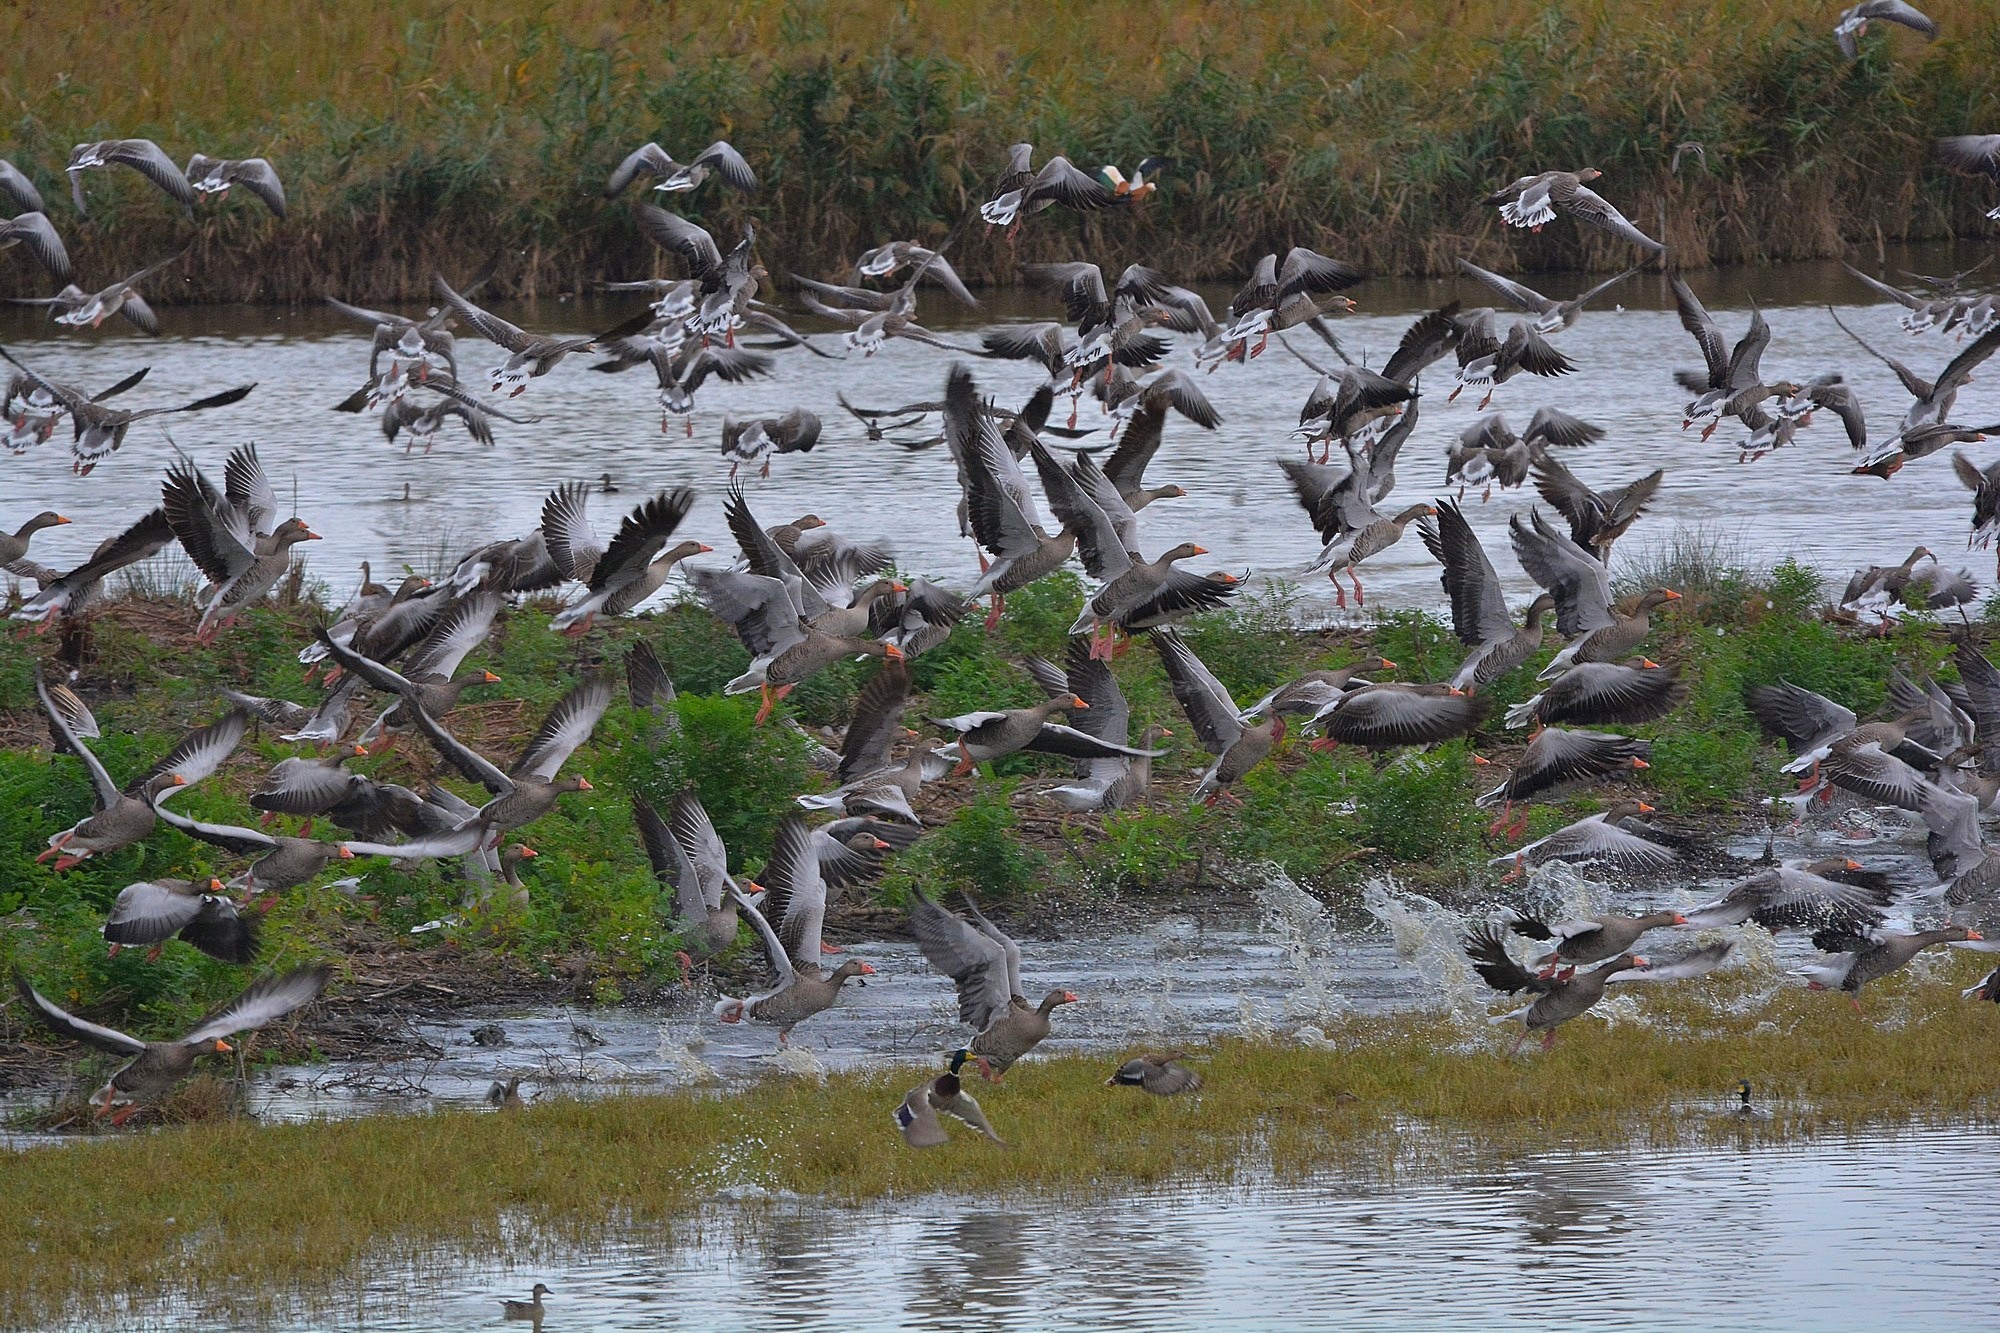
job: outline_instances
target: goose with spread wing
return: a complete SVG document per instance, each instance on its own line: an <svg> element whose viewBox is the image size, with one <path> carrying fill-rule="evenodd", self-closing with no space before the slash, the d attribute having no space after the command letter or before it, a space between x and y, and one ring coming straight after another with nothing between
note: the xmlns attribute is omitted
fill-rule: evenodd
<svg viewBox="0 0 2000 1333"><path fill-rule="evenodd" d="M1594 731L1547 727L1536 733L1506 781L1477 797L1474 805L1483 809L1498 803L1504 807L1488 832L1497 832L1509 826L1513 804L1534 799L1549 799L1616 775L1649 768L1650 741ZM1524 819L1515 828L1525 828Z"/></svg>
<svg viewBox="0 0 2000 1333"><path fill-rule="evenodd" d="M1008 226L1010 240L1028 216L1057 205L1078 213L1106 207L1114 196L1100 181L1073 165L1064 155L1051 156L1038 171L1032 167L1033 144L1019 143L1010 146L1007 166L996 180L991 197L979 207L980 217L990 226Z"/></svg>
<svg viewBox="0 0 2000 1333"><path fill-rule="evenodd" d="M644 177L655 178L654 190L666 192L692 191L713 174L741 193L754 194L759 188L758 179L741 153L727 141L718 139L687 163L679 163L657 143L649 142L627 155L611 173L604 193L608 197L618 195L635 180Z"/></svg>
<svg viewBox="0 0 2000 1333"><path fill-rule="evenodd" d="M246 964L254 960L258 948L257 931L250 919L239 915L236 904L222 892L223 883L212 876L200 881L164 877L127 885L113 902L102 931L113 957L123 948L151 946L147 960L157 959L167 940L178 937L203 953L224 962Z"/></svg>
<svg viewBox="0 0 2000 1333"><path fill-rule="evenodd" d="M734 1024L746 1019L777 1025L781 1045L787 1044L792 1027L835 1004L846 979L874 974L875 969L866 962L849 958L828 974L821 965L825 893L810 830L801 816L789 814L779 821L771 854L761 874L768 914L751 904L731 883L725 889L760 938L778 983L770 990L744 998L722 997L712 1009L721 1022ZM779 920L775 930L770 922L772 915Z"/></svg>
<svg viewBox="0 0 2000 1333"><path fill-rule="evenodd" d="M738 931L738 908L730 890L742 891L727 869L727 851L699 797L689 789L676 794L667 820L641 795L633 795L633 811L647 856L658 883L673 894L683 948L676 955L686 980L696 959L709 959L734 944Z"/></svg>
<svg viewBox="0 0 2000 1333"><path fill-rule="evenodd" d="M1512 958L1498 929L1490 924L1473 928L1464 947L1475 972L1491 989L1506 994L1532 993L1536 998L1523 1008L1487 1019L1493 1025L1519 1020L1524 1029L1508 1053L1513 1055L1530 1034L1541 1031L1543 1050L1553 1047L1559 1026L1585 1013L1603 999L1608 985L1622 982L1681 980L1705 975L1721 965L1733 953L1733 943L1725 941L1704 946L1676 959L1656 963L1636 954L1623 953L1586 972L1568 971L1541 978Z"/></svg>
<svg viewBox="0 0 2000 1333"><path fill-rule="evenodd" d="M1039 658L1030 658L1024 664L1049 696L1082 698L1088 707L1071 720L1077 731L1121 747L1131 743L1128 704L1106 661L1091 654L1089 644L1079 637L1069 641L1063 668ZM1040 794L1071 812L1110 811L1123 808L1143 798L1150 787L1151 759L1147 754L1118 755L1082 761L1082 779L1053 787ZM1173 733L1158 725L1148 725L1140 734L1135 748L1145 752Z"/></svg>
<svg viewBox="0 0 2000 1333"><path fill-rule="evenodd" d="M94 813L48 839L47 849L36 857L37 863L55 858L54 870L63 871L94 856L110 854L143 841L155 829L157 805L168 793L211 776L240 742L248 726L248 714L235 709L214 723L187 733L161 760L121 789L73 728L65 711L55 703L37 667L36 685L58 747L75 755L87 769L93 787Z"/></svg>
<svg viewBox="0 0 2000 1333"><path fill-rule="evenodd" d="M1196 654L1171 630L1160 630L1151 635L1175 697L1187 717L1194 736L1216 759L1197 785L1191 800L1212 805L1223 798L1240 805L1241 801L1230 790L1283 741L1288 726L1284 712L1273 708L1262 721L1255 721L1250 713L1239 709L1230 694Z"/></svg>
<svg viewBox="0 0 2000 1333"><path fill-rule="evenodd" d="M125 166L135 171L171 197L191 216L196 194L185 174L157 144L150 139L132 138L100 141L75 145L65 169L70 179L72 198L79 215L89 215L82 188L82 173L93 168L112 166Z"/></svg>
<svg viewBox="0 0 2000 1333"><path fill-rule="evenodd" d="M219 200L225 198L232 187L239 186L257 196L277 218L287 217L287 205L281 178L266 158L222 159L196 153L191 156L183 174L193 192L198 195L213 195Z"/></svg>
<svg viewBox="0 0 2000 1333"><path fill-rule="evenodd" d="M1544 633L1542 620L1555 603L1548 593L1539 594L1526 609L1521 627L1514 626L1498 574L1457 504L1442 499L1418 530L1427 548L1443 567L1441 581L1451 604L1454 633L1469 650L1450 680L1452 688L1473 692L1506 676L1540 649Z"/></svg>
<svg viewBox="0 0 2000 1333"><path fill-rule="evenodd" d="M909 924L922 953L932 966L952 980L957 992L961 1021L974 1028L976 1035L954 1059L971 1058L987 1081L997 1081L1017 1062L1050 1034L1052 1011L1059 1005L1078 1002L1078 996L1064 988L1051 989L1038 1006L1030 1004L1022 992L1020 947L986 917L968 895L964 900L970 922L933 901L918 888L914 890Z"/></svg>
<svg viewBox="0 0 2000 1333"><path fill-rule="evenodd" d="M55 1033L128 1059L90 1099L100 1117L111 1113L113 1124L122 1124L137 1111L140 1101L162 1098L191 1073L200 1054L233 1050L225 1038L266 1026L315 1001L331 976L326 966L314 966L259 980L178 1039L151 1043L72 1015L36 992L20 972L15 972L16 991L28 1010Z"/></svg>
<svg viewBox="0 0 2000 1333"><path fill-rule="evenodd" d="M712 551L712 547L696 541L684 541L667 550L667 544L694 504L695 493L689 486L662 491L632 509L602 553L591 561L583 597L554 615L549 627L576 637L588 631L598 613L616 617L630 612L660 589L677 563L694 555Z"/></svg>
<svg viewBox="0 0 2000 1333"><path fill-rule="evenodd" d="M1537 317L1532 326L1535 333L1547 335L1569 328L1575 324L1585 306L1594 298L1638 272L1643 265L1632 267L1589 288L1578 296L1565 301L1556 301L1525 285L1461 259L1457 261L1461 271L1483 283L1518 308Z"/></svg>
<svg viewBox="0 0 2000 1333"><path fill-rule="evenodd" d="M99 462L122 447L130 427L136 422L163 415L210 410L239 403L251 393L256 384L242 385L178 405L132 409L108 406L102 401L138 381L135 376L92 398L65 384L47 378L23 365L2 347L0 355L20 369L29 380L49 396L70 416L73 430L70 447L75 475L88 475Z"/></svg>
<svg viewBox="0 0 2000 1333"><path fill-rule="evenodd" d="M512 354L505 363L486 372L492 391L507 390L509 398L524 392L530 380L547 374L571 352L589 350L599 341L628 336L642 330L652 322L649 311L600 334L564 338L531 334L478 306L456 290L440 275L434 275L434 288L447 305L470 330Z"/></svg>
<svg viewBox="0 0 2000 1333"><path fill-rule="evenodd" d="M259 858L232 881L229 886L251 894L269 894L310 881L335 860L352 859L352 852L340 845L301 837L287 837L240 826L207 823L161 805L155 807L160 818L190 837L240 856L255 856Z"/></svg>
<svg viewBox="0 0 2000 1333"><path fill-rule="evenodd" d="M70 284L73 274L70 258L61 237L48 217L40 211L27 211L9 219L0 219L0 251L19 245L58 282Z"/></svg>
<svg viewBox="0 0 2000 1333"><path fill-rule="evenodd" d="M1896 895L1885 873L1868 871L1851 859L1837 856L1810 861L1788 861L1764 869L1730 886L1720 897L1684 911L1689 925L1698 928L1730 926L1752 922L1772 933L1792 928L1816 932L1829 927L1855 929L1880 925Z"/></svg>
<svg viewBox="0 0 2000 1333"><path fill-rule="evenodd" d="M1522 568L1554 598L1558 631L1571 640L1538 675L1539 680L1552 680L1577 662L1618 662L1639 648L1651 631L1650 611L1659 606L1681 598L1680 592L1656 587L1640 597L1629 615L1614 609L1608 567L1548 523L1537 510L1531 510L1527 523L1518 514L1510 520L1510 540Z"/></svg>
<svg viewBox="0 0 2000 1333"><path fill-rule="evenodd" d="M11 618L34 622L36 634L44 634L60 617L77 615L95 599L108 575L158 553L173 542L174 534L163 509L155 508L130 526L100 543L88 560L64 572L36 566L31 574L17 561L10 572L34 577L40 586L36 594L11 613Z"/></svg>
<svg viewBox="0 0 2000 1333"><path fill-rule="evenodd" d="M1552 862L1605 862L1628 869L1658 870L1670 867L1679 859L1677 846L1659 840L1662 835L1639 817L1654 811L1654 807L1636 799L1614 801L1603 810L1585 817L1506 854L1491 859L1490 864L1512 863L1504 881L1521 877L1529 867Z"/></svg>
<svg viewBox="0 0 2000 1333"><path fill-rule="evenodd" d="M1859 41L1871 21L1895 23L1918 33L1933 41L1939 36L1939 28L1935 21L1903 0L1866 0L1842 11L1834 31L1837 42L1844 56L1851 61L1860 57Z"/></svg>
<svg viewBox="0 0 2000 1333"><path fill-rule="evenodd" d="M1553 220L1559 212L1610 233L1654 254L1665 252L1666 246L1642 233L1627 217L1585 184L1603 177L1603 173L1592 166L1576 172L1552 171L1521 177L1481 201L1488 205L1498 205L1501 216L1509 225L1539 232L1542 226Z"/></svg>

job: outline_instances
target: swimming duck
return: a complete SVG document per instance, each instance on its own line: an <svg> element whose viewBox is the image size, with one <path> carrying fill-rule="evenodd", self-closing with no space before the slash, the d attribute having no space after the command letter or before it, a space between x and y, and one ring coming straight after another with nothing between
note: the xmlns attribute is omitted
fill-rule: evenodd
<svg viewBox="0 0 2000 1333"><path fill-rule="evenodd" d="M1770 1111L1754 1104L1752 1098L1753 1092L1751 1083L1746 1079L1738 1079L1737 1086L1739 1099L1737 1104L1729 1109L1728 1114L1737 1119L1749 1121L1769 1121L1772 1117Z"/></svg>
<svg viewBox="0 0 2000 1333"><path fill-rule="evenodd" d="M546 1314L542 1299L545 1294L554 1294L543 1283L537 1282L532 1289L530 1301L502 1299L503 1317L508 1320L520 1320L531 1321L539 1326Z"/></svg>

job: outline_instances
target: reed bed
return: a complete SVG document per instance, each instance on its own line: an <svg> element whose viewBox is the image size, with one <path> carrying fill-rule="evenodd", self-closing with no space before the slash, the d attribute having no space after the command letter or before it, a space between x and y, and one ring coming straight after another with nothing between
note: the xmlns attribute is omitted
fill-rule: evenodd
<svg viewBox="0 0 2000 1333"><path fill-rule="evenodd" d="M34 0L0 10L0 59L16 128L0 149L56 197L69 145L100 136L149 135L174 154L267 155L286 176L293 216L276 223L252 200L205 206L194 229L130 172L93 172L89 221L51 199L86 276L109 278L188 245L171 299L306 301L330 289L363 301L424 297L434 269L462 275L501 251L496 294L546 296L671 267L638 236L626 202L601 199L602 182L623 154L650 138L685 156L721 134L746 149L767 187L750 201L711 185L678 203L726 232L753 219L772 271L839 272L860 249L893 235L941 240L978 204L1007 144L1021 138L1090 166L1164 152L1182 163L1148 206L1096 217L1039 216L1014 245L968 230L953 258L975 281L1010 281L1016 260L1088 255L1116 264L1147 257L1185 280L1239 278L1257 253L1306 243L1383 273L1440 273L1464 253L1514 269L1623 266L1631 257L1616 240L1563 226L1512 235L1475 201L1497 182L1555 165L1601 167L1607 194L1669 243L1683 266L1828 257L1854 246L1984 233L1985 190L1947 177L1929 158L1931 136L1994 128L2000 35L1977 0L1936 0L1941 41L1872 32L1859 62L1840 58L1825 5L1805 0L1563 0L1532 7L1487 0L1420 0L1394 7L1335 0L1281 6L1188 2L975 5L497 0L477 7L422 0L389 11L317 1L296 5ZM0 266L9 294L40 282L24 262Z"/></svg>
<svg viewBox="0 0 2000 1333"><path fill-rule="evenodd" d="M543 1101L515 1116L458 1112L263 1126L241 1120L183 1126L72 1149L33 1148L0 1155L0 1184L15 1205L0 1211L0 1306L29 1322L173 1292L213 1291L205 1276L226 1268L246 1301L256 1292L325 1293L375 1254L438 1246L473 1253L520 1243L523 1222L541 1239L584 1244L629 1225L672 1225L724 1190L756 1187L849 1204L935 1193L1040 1192L1058 1198L1195 1181L1226 1183L1339 1174L1378 1179L1396 1171L1466 1172L1524 1153L1562 1147L1780 1141L1908 1123L1986 1121L1994 1112L1990 1071L2000 1056L2000 1009L1961 1002L1940 976L1871 987L1866 1018L1834 997L1786 990L1758 1004L1729 995L1726 973L1709 983L1645 996L1646 1023L1579 1021L1552 1052L1504 1059L1501 1033L1439 1013L1351 1019L1331 1027L1326 1048L1231 1040L1194 1053L1207 1085L1200 1095L1164 1100L1103 1086L1112 1057L1032 1057L1000 1084L975 1088L1007 1149L962 1132L942 1151L911 1153L896 1138L889 1112L930 1071L908 1066L812 1080L775 1076L737 1096L693 1093ZM1752 1122L1727 1113L1738 1077L1751 1079L1772 1119ZM1964 981L1978 960L1961 958L1936 971Z"/></svg>

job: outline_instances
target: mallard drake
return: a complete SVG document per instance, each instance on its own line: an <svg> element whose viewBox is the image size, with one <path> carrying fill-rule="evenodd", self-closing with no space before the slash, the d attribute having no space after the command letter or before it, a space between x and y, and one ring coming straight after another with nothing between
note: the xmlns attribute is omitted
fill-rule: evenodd
<svg viewBox="0 0 2000 1333"><path fill-rule="evenodd" d="M1198 1073L1178 1063L1189 1058L1185 1052L1176 1051L1168 1053L1143 1053L1126 1061L1105 1081L1107 1086L1135 1086L1152 1095L1171 1096L1198 1090L1204 1085Z"/></svg>
<svg viewBox="0 0 2000 1333"><path fill-rule="evenodd" d="M160 761L121 791L52 698L38 667L35 674L37 690L60 748L70 750L86 767L93 786L94 813L48 839L47 849L36 858L38 863L56 857L54 870L63 871L97 855L111 853L143 841L155 829L157 804L170 792L210 777L234 749L248 728L248 715L236 709L212 724L187 733Z"/></svg>
<svg viewBox="0 0 2000 1333"><path fill-rule="evenodd" d="M1902 0L1866 0L1843 11L1833 32L1842 52L1850 61L1859 57L1859 38L1864 34L1870 21L1890 22L1904 26L1932 40L1937 38L1939 30L1935 21Z"/></svg>
<svg viewBox="0 0 2000 1333"><path fill-rule="evenodd" d="M1772 1118L1769 1110L1755 1105L1752 1100L1753 1094L1752 1084L1746 1079L1738 1079L1737 1084L1738 1103L1728 1109L1727 1114L1736 1119L1748 1121L1767 1121Z"/></svg>
<svg viewBox="0 0 2000 1333"><path fill-rule="evenodd" d="M992 1128L977 1100L965 1088L958 1074L964 1052L954 1054L951 1069L910 1090L892 1116L904 1141L911 1148L920 1149L943 1146L950 1141L939 1119L940 1113L956 1118L1000 1146L1008 1146Z"/></svg>
<svg viewBox="0 0 2000 1333"><path fill-rule="evenodd" d="M260 157L245 159L219 159L196 153L189 160L184 176L193 193L202 195L213 194L219 199L226 197L230 187L239 185L253 193L281 220L287 216L286 198L280 178L268 160Z"/></svg>
<svg viewBox="0 0 2000 1333"><path fill-rule="evenodd" d="M65 245L50 219L39 211L28 211L9 219L0 219L0 251L20 244L56 281L66 284L71 282L73 271Z"/></svg>
<svg viewBox="0 0 2000 1333"><path fill-rule="evenodd" d="M1512 867L1503 880L1518 878L1530 867L1552 861L1576 862L1605 861L1628 869L1655 870L1671 866L1679 858L1676 847L1654 840L1660 834L1638 817L1654 811L1653 806L1633 798L1613 802L1602 811L1585 817L1509 853L1493 858L1488 864L1511 863Z"/></svg>
<svg viewBox="0 0 2000 1333"><path fill-rule="evenodd" d="M117 139L75 145L65 169L70 179L72 198L78 213L87 216L88 211L82 188L82 172L96 167L122 165L133 169L175 200L192 217L195 193L184 173L156 143L147 139Z"/></svg>
<svg viewBox="0 0 2000 1333"><path fill-rule="evenodd" d="M331 973L326 966L312 966L257 981L179 1039L151 1043L73 1016L35 991L18 969L14 975L16 990L23 1002L51 1031L128 1059L90 1099L100 1117L112 1113L112 1124L123 1124L138 1108L138 1102L162 1097L191 1072L198 1056L209 1051L230 1052L226 1037L268 1025L318 998Z"/></svg>
<svg viewBox="0 0 2000 1333"><path fill-rule="evenodd" d="M1482 200L1487 205L1498 205L1501 216L1509 225L1537 231L1560 212L1624 239L1655 254L1665 252L1666 246L1645 235L1624 215L1585 184L1604 175L1597 168L1585 168L1577 172L1553 171L1522 177Z"/></svg>
<svg viewBox="0 0 2000 1333"><path fill-rule="evenodd" d="M610 176L605 191L606 197L616 196L640 176L657 178L652 189L665 192L692 191L713 174L738 191L751 195L759 189L758 179L742 155L727 140L717 140L686 164L679 163L656 143L648 142L626 156Z"/></svg>
<svg viewBox="0 0 2000 1333"><path fill-rule="evenodd" d="M1051 989L1038 1006L1031 1006L1022 992L1019 946L982 914L968 895L964 899L971 923L930 900L919 887L914 889L910 925L926 961L953 981L957 991L961 1020L977 1032L967 1047L954 1055L954 1067L968 1057L988 1081L998 1081L1009 1068L1050 1034L1053 1008L1079 1000L1073 992L1062 988Z"/></svg>
<svg viewBox="0 0 2000 1333"><path fill-rule="evenodd" d="M1524 1029L1507 1054L1514 1055L1532 1032L1541 1031L1544 1051L1554 1046L1557 1027L1594 1007L1603 997L1609 984L1643 980L1658 981L1684 979L1705 975L1727 959L1735 946L1727 941L1707 945L1677 959L1656 964L1639 955L1623 953L1584 973L1571 970L1540 977L1512 959L1498 930L1490 924L1477 927L1468 935L1464 948L1476 974L1491 988L1507 995L1527 991L1537 996L1527 1007L1487 1019L1493 1025L1519 1020Z"/></svg>

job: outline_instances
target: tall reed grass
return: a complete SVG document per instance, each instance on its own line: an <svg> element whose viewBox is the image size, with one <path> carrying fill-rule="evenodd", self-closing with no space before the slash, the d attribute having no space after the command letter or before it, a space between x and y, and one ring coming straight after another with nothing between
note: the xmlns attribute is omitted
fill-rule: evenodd
<svg viewBox="0 0 2000 1333"><path fill-rule="evenodd" d="M268 155L286 177L293 217L273 222L252 199L204 206L192 233L165 199L127 171L91 173L89 221L51 199L86 276L105 279L190 244L172 299L309 300L331 288L366 301L426 295L432 270L462 273L501 250L498 293L545 295L669 267L637 234L626 202L601 199L602 182L622 155L649 138L684 156L725 135L748 153L767 189L745 201L712 184L681 205L726 233L753 219L770 266L828 274L890 235L942 239L977 205L1008 143L1024 139L1090 167L1164 152L1181 163L1148 206L1081 219L1040 215L1013 246L973 228L953 256L975 279L1010 280L1016 260L1088 254L1119 265L1142 256L1187 279L1240 277L1253 255L1299 243L1341 254L1376 272L1440 272L1468 251L1517 269L1623 265L1626 247L1569 225L1511 234L1476 200L1498 181L1554 166L1602 168L1606 194L1672 245L1682 265L1823 257L1858 243L1980 233L1984 194L1930 162L1928 138L2000 125L1990 71L2000 60L2000 31L1977 0L1935 0L1945 37L1930 45L1901 30L1870 34L1859 62L1842 60L1817 0L1658 4L1651 0L1418 0L1396 7L1326 0L1284 6L1186 2L977 5L497 0L475 7L425 0L394 7L33 0L0 10L0 61L15 126L0 150L56 197L69 145L96 137L150 135L174 154ZM6 263L0 282L21 290L41 281L25 263ZM1672 170L1677 144L1704 145Z"/></svg>

